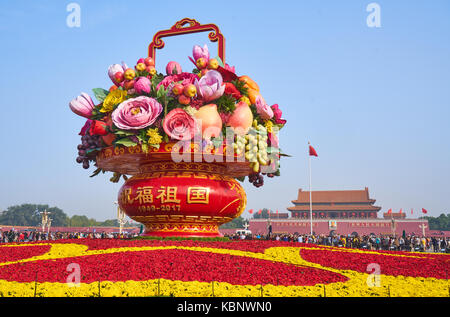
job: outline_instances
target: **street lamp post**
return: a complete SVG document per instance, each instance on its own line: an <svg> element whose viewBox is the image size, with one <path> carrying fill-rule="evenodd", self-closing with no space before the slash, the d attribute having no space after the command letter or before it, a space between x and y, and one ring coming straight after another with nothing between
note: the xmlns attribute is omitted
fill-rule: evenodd
<svg viewBox="0 0 450 317"><path fill-rule="evenodd" d="M117 217L119 225L119 234L122 234L123 227L126 222L125 217L125 213L120 207L117 202L114 203L117 205Z"/></svg>
<svg viewBox="0 0 450 317"><path fill-rule="evenodd" d="M48 218L47 223L47 236L51 235L50 234L50 232L51 224L53 219L52 218Z"/></svg>
<svg viewBox="0 0 450 317"><path fill-rule="evenodd" d="M425 229L427 228L427 224L426 226L424 223L418 226L422 229L422 236L425 237Z"/></svg>
<svg viewBox="0 0 450 317"><path fill-rule="evenodd" d="M45 228L49 226L49 221L51 224L51 219L49 219L49 215L52 214L46 210L43 211L45 212L40 212L42 219L41 218L42 233L46 232L45 231Z"/></svg>

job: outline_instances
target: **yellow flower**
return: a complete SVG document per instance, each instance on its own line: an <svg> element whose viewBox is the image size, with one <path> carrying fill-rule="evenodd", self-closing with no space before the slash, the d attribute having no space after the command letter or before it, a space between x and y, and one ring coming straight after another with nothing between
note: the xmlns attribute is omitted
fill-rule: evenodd
<svg viewBox="0 0 450 317"><path fill-rule="evenodd" d="M265 126L267 130L268 133L272 133L273 132L272 127L273 129L273 125L272 121L268 120L265 121Z"/></svg>
<svg viewBox="0 0 450 317"><path fill-rule="evenodd" d="M149 136L148 144L160 144L162 141L162 137L158 132L158 128L153 128L155 129L148 129L146 134Z"/></svg>
<svg viewBox="0 0 450 317"><path fill-rule="evenodd" d="M116 89L116 90L111 91L104 100L103 103L102 107L99 112L107 113L112 111L115 105L119 104L125 100L127 95L126 91L120 89Z"/></svg>
<svg viewBox="0 0 450 317"><path fill-rule="evenodd" d="M244 102L248 104L250 107L251 103L251 102L249 98L245 96L242 96L239 100L239 102Z"/></svg>

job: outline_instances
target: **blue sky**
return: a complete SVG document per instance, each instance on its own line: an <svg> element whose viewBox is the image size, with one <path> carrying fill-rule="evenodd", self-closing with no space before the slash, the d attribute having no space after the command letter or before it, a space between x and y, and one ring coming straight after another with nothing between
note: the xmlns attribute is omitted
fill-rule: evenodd
<svg viewBox="0 0 450 317"><path fill-rule="evenodd" d="M366 23L366 7L371 1L199 1L0 1L1 74L0 78L2 122L0 126L2 154L1 158L0 209L23 203L40 203L60 207L69 215L82 214L101 220L115 218L114 204L120 184L109 183L110 174L89 178L93 168L87 171L75 162L78 133L85 120L69 111L68 102L84 91L90 93L92 88L111 86L106 70L110 64L124 61L132 65L145 54L155 32L168 28L184 17L194 18L201 23L216 23L226 38L226 62L235 66L238 75L249 75L258 83L267 103L279 104L288 123L280 133L281 149L294 157L282 159L281 177L265 180L265 186L256 189L247 181L244 185L248 198L248 208L259 209L266 207L283 212L297 196L298 188L309 189L307 145L308 139L320 155L312 163L313 190L362 189L366 186L384 212L388 209L418 212L423 206L434 216L449 211L450 201L450 2L445 0L423 1L376 1L381 7L381 28L369 28ZM157 53L157 70L163 71L168 60L178 60L185 69L192 69L188 58L194 44L209 44L206 33L166 39L166 47ZM81 8L81 28L68 28L66 5L77 2ZM215 52L217 44L211 43L210 50Z"/></svg>

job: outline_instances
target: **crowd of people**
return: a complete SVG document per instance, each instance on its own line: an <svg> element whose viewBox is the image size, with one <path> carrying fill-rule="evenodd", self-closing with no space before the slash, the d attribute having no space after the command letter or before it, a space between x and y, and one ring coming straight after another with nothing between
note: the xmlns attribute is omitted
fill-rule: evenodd
<svg viewBox="0 0 450 317"><path fill-rule="evenodd" d="M235 233L233 234L225 235L232 240L271 240L291 242L308 243L315 244L338 247L358 248L370 250L384 250L407 251L436 252L450 252L450 238L438 237L427 237L412 235L401 236L381 235L365 235L361 236L357 235L321 235L299 234L256 234Z"/></svg>
<svg viewBox="0 0 450 317"><path fill-rule="evenodd" d="M87 238L96 239L115 239L132 238L138 235L136 233L124 232L121 233L117 232L48 232L50 233L31 230L25 230L21 231L12 229L4 231L0 228L0 243L19 242L46 241L45 240L73 239Z"/></svg>
<svg viewBox="0 0 450 317"><path fill-rule="evenodd" d="M292 242L316 244L329 246L340 247L358 248L370 250L422 251L423 252L450 252L450 238L438 237L426 237L415 235L400 236L382 235L340 235L336 234L332 235L288 234L279 234L275 233L261 234L252 234L243 232L224 235L231 240L268 240ZM121 233L117 232L43 232L36 230L4 230L0 229L0 243L22 242L43 241L65 239L79 239L83 238L100 239L124 239L137 237L138 233L125 231Z"/></svg>

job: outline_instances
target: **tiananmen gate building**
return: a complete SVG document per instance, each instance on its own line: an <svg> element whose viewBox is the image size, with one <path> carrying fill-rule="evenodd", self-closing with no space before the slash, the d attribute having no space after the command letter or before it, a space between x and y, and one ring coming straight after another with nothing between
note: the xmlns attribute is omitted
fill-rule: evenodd
<svg viewBox="0 0 450 317"><path fill-rule="evenodd" d="M312 199L312 210L313 218L347 219L350 218L377 218L377 212L381 210L381 207L374 206L375 200L370 198L367 186L364 190L351 190L329 191L314 191L311 193ZM287 208L287 210L291 212L291 217L296 218L310 218L310 202L309 191L303 191L299 188L297 200L293 200L294 207Z"/></svg>
<svg viewBox="0 0 450 317"><path fill-rule="evenodd" d="M361 235L379 234L390 235L394 234L399 235L405 234L428 235L428 221L424 219L407 219L405 213L384 213L382 217L378 217L381 207L375 205L376 200L370 197L368 188L361 190L347 190L311 191L313 226L313 233L318 234L329 234L333 232L345 235L357 233ZM270 223L273 233L286 234L290 233L309 234L311 229L310 220L310 192L299 189L297 199L291 201L293 206L287 208L290 214L286 213L270 214L269 219L249 219L249 229L256 234L267 234Z"/></svg>

